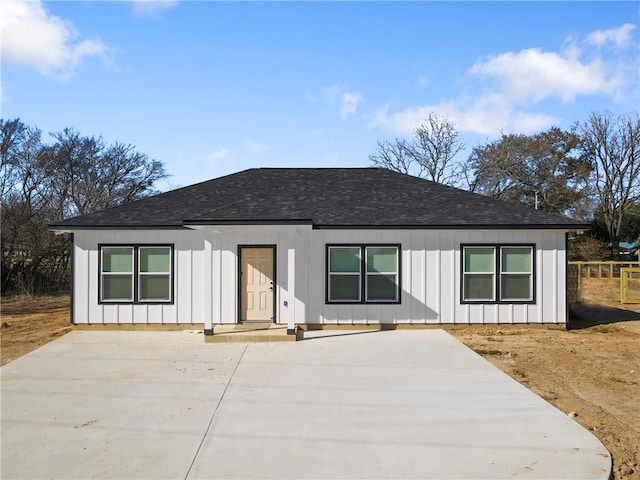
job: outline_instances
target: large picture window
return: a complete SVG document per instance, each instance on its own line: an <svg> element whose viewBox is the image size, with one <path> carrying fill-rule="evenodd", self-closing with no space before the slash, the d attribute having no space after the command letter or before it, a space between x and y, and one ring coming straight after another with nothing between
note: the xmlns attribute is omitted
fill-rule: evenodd
<svg viewBox="0 0 640 480"><path fill-rule="evenodd" d="M99 248L100 254L99 302L108 303L172 303L173 299L172 277L173 267L173 245L101 245Z"/></svg>
<svg viewBox="0 0 640 480"><path fill-rule="evenodd" d="M533 245L462 245L462 287L461 298L463 303L531 303L535 301L534 288L534 264L535 258Z"/></svg>
<svg viewBox="0 0 640 480"><path fill-rule="evenodd" d="M396 245L327 245L327 303L400 303L400 247Z"/></svg>

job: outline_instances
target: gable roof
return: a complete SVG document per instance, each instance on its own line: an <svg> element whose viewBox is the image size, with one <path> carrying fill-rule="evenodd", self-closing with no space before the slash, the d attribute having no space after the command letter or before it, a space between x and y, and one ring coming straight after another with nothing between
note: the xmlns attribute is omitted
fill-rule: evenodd
<svg viewBox="0 0 640 480"><path fill-rule="evenodd" d="M55 230L69 230L89 228L174 228L189 225L312 224L314 228L514 228L586 229L590 226L567 217L538 211L415 177L378 168L261 168L246 170L90 214L64 220L49 227Z"/></svg>

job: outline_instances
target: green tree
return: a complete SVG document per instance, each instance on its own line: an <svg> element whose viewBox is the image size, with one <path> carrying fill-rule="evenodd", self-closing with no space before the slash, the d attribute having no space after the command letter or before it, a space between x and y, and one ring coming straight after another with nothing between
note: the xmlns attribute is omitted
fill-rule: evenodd
<svg viewBox="0 0 640 480"><path fill-rule="evenodd" d="M472 172L471 189L488 196L505 200L512 203L519 203L551 213L568 214L581 218L587 218L591 209L589 180L591 173L591 163L580 153L580 137L574 132L563 131L555 126L545 131L534 135L512 134L502 134L499 139L473 149L468 161L468 167Z"/></svg>

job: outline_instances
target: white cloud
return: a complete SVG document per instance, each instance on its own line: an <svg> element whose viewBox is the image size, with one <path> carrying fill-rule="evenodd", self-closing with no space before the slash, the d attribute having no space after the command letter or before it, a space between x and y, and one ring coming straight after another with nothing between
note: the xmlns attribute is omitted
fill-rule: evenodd
<svg viewBox="0 0 640 480"><path fill-rule="evenodd" d="M97 57L106 62L110 48L99 40L78 40L79 34L71 22L49 14L40 0L5 0L3 4L3 11L0 17L0 29L2 33L2 62L34 69L40 73L64 81L69 80L80 63L86 58Z"/></svg>
<svg viewBox="0 0 640 480"><path fill-rule="evenodd" d="M325 98L327 102L332 109L336 109L343 121L346 121L349 116L357 112L359 105L364 101L364 97L361 93L347 91L343 88L337 85L332 85L332 86L325 88Z"/></svg>
<svg viewBox="0 0 640 480"><path fill-rule="evenodd" d="M156 17L165 11L170 9L177 5L178 0L127 0L131 2L134 14L141 17Z"/></svg>
<svg viewBox="0 0 640 480"><path fill-rule="evenodd" d="M633 42L632 32L636 29L636 25L627 23L617 28L606 30L600 30L592 32L587 38L587 42L595 46L600 47L612 42L617 47L623 47L629 45Z"/></svg>
<svg viewBox="0 0 640 480"><path fill-rule="evenodd" d="M544 52L538 49L527 49L516 53L510 52L488 58L475 64L468 72L473 76L485 77L494 81L497 87L515 102L534 103L550 97L559 97L564 102L571 101L578 95L586 95L599 93L612 94L619 86L618 81L606 65L598 59L586 63L575 57L577 51L572 48L561 54L554 52Z"/></svg>
<svg viewBox="0 0 640 480"><path fill-rule="evenodd" d="M551 115L540 113L534 113L516 112L511 115L510 122L511 130L515 132L533 133L541 131L559 122L559 119Z"/></svg>
<svg viewBox="0 0 640 480"><path fill-rule="evenodd" d="M249 141L245 141L244 143L244 147L252 153L255 154L260 154L264 153L270 149L269 145L265 143L261 142Z"/></svg>
<svg viewBox="0 0 640 480"><path fill-rule="evenodd" d="M212 165L218 163L232 160L233 156L232 152L226 148L221 148L208 153L205 157L205 160L208 165Z"/></svg>
<svg viewBox="0 0 640 480"><path fill-rule="evenodd" d="M408 135L412 133L417 125L424 121L431 113L435 113L454 122L458 130L486 135L493 135L505 129L512 129L519 132L532 132L553 124L557 119L546 115L519 113L512 111L505 98L498 95L488 95L469 102L446 102L407 108L394 113L389 113L388 104L377 111L371 126L379 126L388 128L400 135Z"/></svg>
<svg viewBox="0 0 640 480"><path fill-rule="evenodd" d="M360 94L351 92L344 92L340 98L340 115L343 120L347 119L349 115L353 114L356 112L359 105L365 98Z"/></svg>
<svg viewBox="0 0 640 480"><path fill-rule="evenodd" d="M533 110L543 102L554 100L569 103L582 96L605 95L614 98L622 98L625 89L633 89L637 81L637 71L629 66L639 62L636 50L632 58L609 55L605 58L592 49L583 51L586 46L611 42L620 45L627 44L635 25L627 24L617 29L593 32L581 46L571 38L560 52L546 52L536 48L525 49L518 52L508 52L478 60L466 73L465 95L437 104L412 106L393 112L388 103L375 113L371 126L388 128L402 135L408 134L432 112L445 116L454 122L459 130L487 135L494 135L504 131L532 133L556 124L561 120L547 113Z"/></svg>

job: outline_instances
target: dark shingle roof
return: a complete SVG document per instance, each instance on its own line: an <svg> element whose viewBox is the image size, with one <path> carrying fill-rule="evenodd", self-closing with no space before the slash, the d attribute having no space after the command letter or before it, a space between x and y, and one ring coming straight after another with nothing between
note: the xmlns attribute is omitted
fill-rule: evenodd
<svg viewBox="0 0 640 480"><path fill-rule="evenodd" d="M168 228L196 224L262 224L277 223L310 224L317 228L375 227L380 228L530 228L584 229L588 226L567 217L549 214L388 170L375 168L266 168L247 170L83 216L67 219L50 227L54 229L97 228Z"/></svg>

